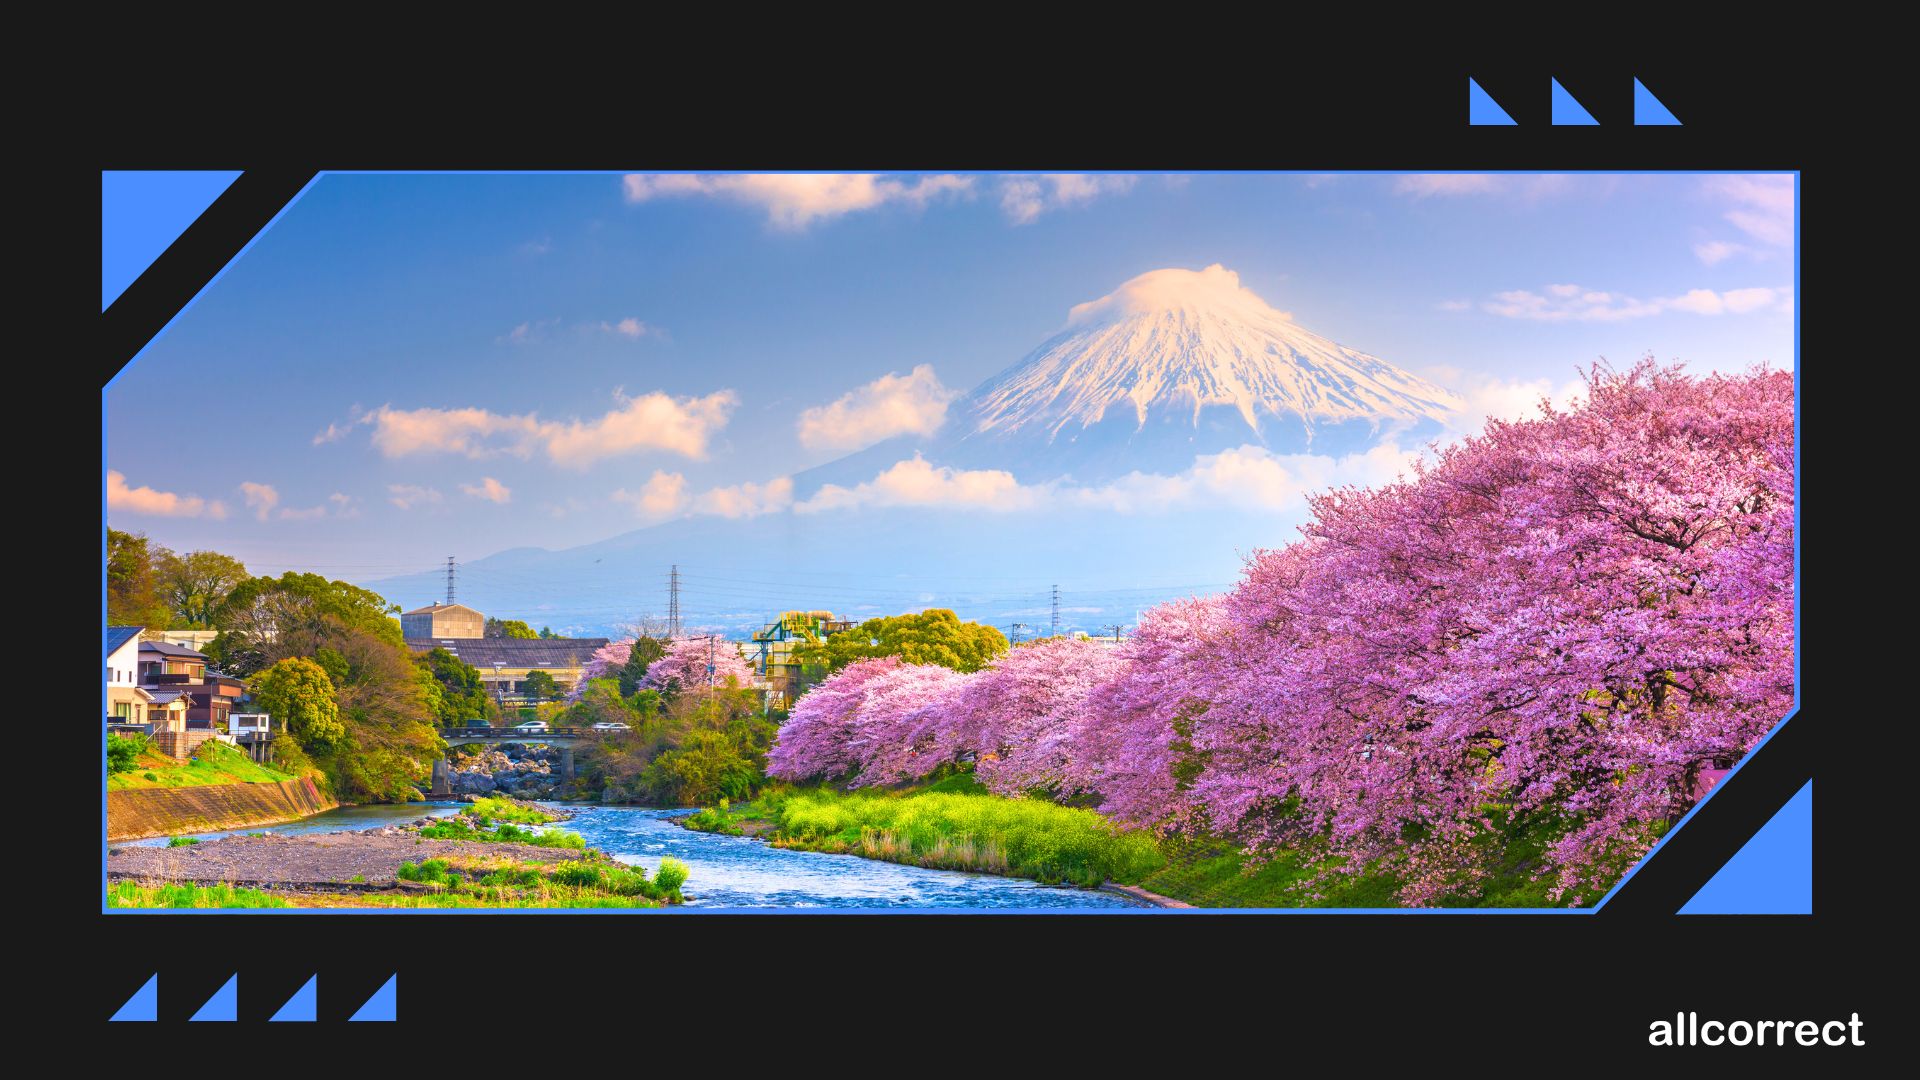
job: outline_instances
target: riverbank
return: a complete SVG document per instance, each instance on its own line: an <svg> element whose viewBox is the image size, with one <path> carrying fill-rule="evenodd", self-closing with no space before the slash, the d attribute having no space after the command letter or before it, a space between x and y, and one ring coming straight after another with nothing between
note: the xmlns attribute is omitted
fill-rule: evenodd
<svg viewBox="0 0 1920 1080"><path fill-rule="evenodd" d="M541 907L657 907L680 902L685 870L664 864L652 875L621 865L571 832L538 828L570 816L568 812L500 799L483 799L455 818L432 818L366 831L298 835L250 834L167 847L109 848L107 861L109 907L417 907L440 908Z"/></svg>
<svg viewBox="0 0 1920 1080"><path fill-rule="evenodd" d="M1120 829L1093 811L1032 799L1010 799L991 795L967 774L900 789L769 788L750 803L712 807L679 821L685 828L760 839L775 847L849 855L913 865L996 874L1106 889L1158 907L1393 909L1401 906L1396 895L1402 883L1387 873L1337 873L1323 855L1296 848L1256 862L1225 840ZM1537 877L1538 853L1554 834L1537 827L1497 835L1506 857L1496 872L1466 891L1444 897L1438 907L1563 908L1548 896L1549 882Z"/></svg>
<svg viewBox="0 0 1920 1080"><path fill-rule="evenodd" d="M216 783L171 787L161 786L107 791L106 799L107 838L110 843L154 837L249 828L288 822L336 808L341 805L310 776L276 781Z"/></svg>
<svg viewBox="0 0 1920 1080"><path fill-rule="evenodd" d="M823 788L772 787L748 805L712 807L682 820L687 828L740 836L758 836L776 847L857 856L935 869L987 873L1092 889L1109 884L1132 885L1165 863L1151 836L1117 828L1092 810L1061 806L1044 800L999 798L985 793L969 776L957 776L915 789L881 792L841 792Z"/></svg>

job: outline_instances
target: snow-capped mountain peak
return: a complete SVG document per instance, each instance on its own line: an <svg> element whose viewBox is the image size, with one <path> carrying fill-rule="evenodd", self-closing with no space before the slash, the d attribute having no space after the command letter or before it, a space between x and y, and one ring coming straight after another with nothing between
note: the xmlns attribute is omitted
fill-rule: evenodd
<svg viewBox="0 0 1920 1080"><path fill-rule="evenodd" d="M1199 271L1171 268L1140 274L1104 297L1073 307L1066 328L1020 363L976 390L964 411L973 437L1044 433L1049 442L1125 415L1137 431L1154 418L1198 428L1204 411L1218 406L1233 410L1257 438L1270 419L1295 418L1310 433L1317 424L1442 421L1460 404L1453 394L1373 356L1340 345L1303 328L1243 285L1235 272L1215 263Z"/></svg>

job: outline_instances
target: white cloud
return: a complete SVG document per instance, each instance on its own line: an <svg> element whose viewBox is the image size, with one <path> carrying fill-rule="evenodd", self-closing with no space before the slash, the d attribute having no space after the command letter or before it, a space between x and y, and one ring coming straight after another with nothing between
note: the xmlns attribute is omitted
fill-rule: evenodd
<svg viewBox="0 0 1920 1080"><path fill-rule="evenodd" d="M528 321L517 325L504 335L496 339L497 343L516 345L534 344L546 340L547 331L557 325L560 320L556 317L533 321Z"/></svg>
<svg viewBox="0 0 1920 1080"><path fill-rule="evenodd" d="M1740 314L1771 309L1782 313L1791 310L1791 287L1755 287L1719 292L1708 289L1694 289L1676 296L1643 299L1572 285L1550 285L1543 294L1525 290L1500 291L1481 305L1484 310L1500 317L1539 321L1615 321L1653 316L1672 311L1703 315Z"/></svg>
<svg viewBox="0 0 1920 1080"><path fill-rule="evenodd" d="M781 477L762 483L747 482L713 488L693 496L684 475L656 470L639 491L617 490L611 494L614 501L632 506L637 515L660 520L680 513L713 515L731 518L752 517L788 509L792 504L793 483L790 477Z"/></svg>
<svg viewBox="0 0 1920 1080"><path fill-rule="evenodd" d="M1736 243L1715 240L1702 242L1695 245L1694 250L1697 257L1706 265L1715 265L1735 255L1754 254L1754 249Z"/></svg>
<svg viewBox="0 0 1920 1080"><path fill-rule="evenodd" d="M511 501L511 489L494 478L489 476L483 478L479 485L461 484L461 490L467 495L488 500L498 504L504 504Z"/></svg>
<svg viewBox="0 0 1920 1080"><path fill-rule="evenodd" d="M197 496L161 491L148 486L130 487L123 473L110 469L107 474L107 504L109 509L160 516L187 517L209 516L217 519L226 517L226 505L216 500L210 501Z"/></svg>
<svg viewBox="0 0 1920 1080"><path fill-rule="evenodd" d="M328 508L325 504L307 508L282 508L277 512L277 517L282 520L314 520L327 517Z"/></svg>
<svg viewBox="0 0 1920 1080"><path fill-rule="evenodd" d="M280 499L276 489L271 485L253 482L244 482L239 485L246 506L254 511L258 520L265 521L271 516Z"/></svg>
<svg viewBox="0 0 1920 1080"><path fill-rule="evenodd" d="M854 510L865 507L922 507L1006 512L1066 504L1132 514L1221 506L1271 511L1303 507L1306 493L1338 484L1381 484L1408 471L1420 452L1403 450L1389 439L1367 451L1338 458L1311 454L1277 455L1262 447L1247 445L1218 454L1198 456L1188 470L1176 475L1133 473L1098 487L1081 487L1062 481L1023 485L1010 473L999 470L964 470L935 466L919 457L901 461L854 488L828 484L793 509L802 513Z"/></svg>
<svg viewBox="0 0 1920 1080"><path fill-rule="evenodd" d="M398 484L389 484L388 489L390 503L403 510L409 510L422 506L440 504L444 497L441 492L432 488L418 485Z"/></svg>
<svg viewBox="0 0 1920 1080"><path fill-rule="evenodd" d="M1453 436L1479 435L1488 419L1517 420L1538 418L1541 401L1550 401L1556 408L1565 409L1584 393L1584 382L1573 380L1557 385L1545 378L1530 380L1505 380L1483 373L1467 373L1452 367L1426 368L1423 373L1454 392L1462 403L1446 425Z"/></svg>
<svg viewBox="0 0 1920 1080"><path fill-rule="evenodd" d="M1408 174L1396 178L1392 189L1394 193L1418 199L1486 195L1510 196L1530 201L1564 193L1572 188L1573 178L1563 175L1553 174L1531 175L1503 175L1456 173L1437 174ZM1612 181L1608 178L1601 178L1600 189L1604 190Z"/></svg>
<svg viewBox="0 0 1920 1080"><path fill-rule="evenodd" d="M1044 174L1036 176L1007 176L999 184L1002 210L1013 224L1029 224L1046 212L1086 204L1103 195L1126 193L1134 187L1139 177L1131 175Z"/></svg>
<svg viewBox="0 0 1920 1080"><path fill-rule="evenodd" d="M637 318L627 317L614 322L604 321L600 322L597 327L602 333L614 334L636 339L651 333L653 329Z"/></svg>
<svg viewBox="0 0 1920 1080"><path fill-rule="evenodd" d="M1702 181L1708 194L1732 204L1722 216L1752 239L1774 247L1789 247L1793 240L1794 200L1794 177L1788 174L1711 176Z"/></svg>
<svg viewBox="0 0 1920 1080"><path fill-rule="evenodd" d="M683 475L656 470L638 492L629 492L624 489L617 489L611 494L614 501L631 504L637 513L649 517L666 517L680 510L685 503L687 482Z"/></svg>
<svg viewBox="0 0 1920 1080"><path fill-rule="evenodd" d="M353 423L339 424L330 422L325 430L317 434L312 440L312 444L317 446L337 441L350 433L354 425Z"/></svg>
<svg viewBox="0 0 1920 1080"><path fill-rule="evenodd" d="M675 398L657 391L629 399L615 393L620 406L593 420L544 421L535 414L504 415L477 408L398 410L386 405L368 414L364 421L373 425L372 443L387 457L428 453L455 453L477 458L504 452L526 457L539 448L556 464L580 468L606 457L644 450L666 450L696 459L705 457L711 437L725 426L738 397L729 389L699 397Z"/></svg>
<svg viewBox="0 0 1920 1080"><path fill-rule="evenodd" d="M333 504L335 516L345 518L356 518L360 516L359 499L339 492L335 492L329 496L329 502Z"/></svg>
<svg viewBox="0 0 1920 1080"><path fill-rule="evenodd" d="M780 477L763 484L745 483L712 489L702 494L695 502L695 511L730 518L753 517L786 509L792 505L793 483L789 477Z"/></svg>
<svg viewBox="0 0 1920 1080"><path fill-rule="evenodd" d="M1474 306L1470 300L1446 300L1438 302L1435 306L1438 310L1450 312L1460 312L1469 310Z"/></svg>
<svg viewBox="0 0 1920 1080"><path fill-rule="evenodd" d="M771 226L800 231L814 222L894 203L920 209L937 198L972 196L973 178L951 175L922 176L912 182L876 174L758 174L754 175L656 174L628 174L622 181L626 201L636 203L664 197L713 197L766 209Z"/></svg>
<svg viewBox="0 0 1920 1080"><path fill-rule="evenodd" d="M943 424L949 403L960 393L941 384L931 365L921 364L904 376L893 372L848 393L828 405L805 409L796 424L800 443L812 450L853 450L902 434L932 435Z"/></svg>
<svg viewBox="0 0 1920 1080"><path fill-rule="evenodd" d="M794 505L798 512L809 513L869 506L921 506L1002 511L1030 508L1039 500L1040 489L1022 486L1011 473L1001 470L961 470L935 466L916 455L913 459L901 461L852 489L828 483L805 502Z"/></svg>

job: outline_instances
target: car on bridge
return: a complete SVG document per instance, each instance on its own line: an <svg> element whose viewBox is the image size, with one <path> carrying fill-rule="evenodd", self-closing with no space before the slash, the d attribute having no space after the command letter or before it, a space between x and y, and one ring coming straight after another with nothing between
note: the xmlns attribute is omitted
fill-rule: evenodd
<svg viewBox="0 0 1920 1080"><path fill-rule="evenodd" d="M534 720L521 723L514 726L514 730L526 732L545 732L549 730L549 726L547 722L538 720Z"/></svg>
<svg viewBox="0 0 1920 1080"><path fill-rule="evenodd" d="M631 727L625 722L597 722L592 725L592 730L603 731L630 731Z"/></svg>

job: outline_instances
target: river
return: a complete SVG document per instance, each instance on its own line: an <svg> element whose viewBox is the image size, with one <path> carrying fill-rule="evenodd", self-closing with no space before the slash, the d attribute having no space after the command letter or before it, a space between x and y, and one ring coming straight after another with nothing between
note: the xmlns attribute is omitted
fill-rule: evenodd
<svg viewBox="0 0 1920 1080"><path fill-rule="evenodd" d="M590 847L600 848L618 861L654 871L665 856L687 863L690 875L683 889L691 908L1024 909L1138 909L1132 899L1094 890L1042 886L1025 879L922 868L852 856L779 849L759 839L691 831L671 820L693 811L620 807L572 808L576 816L553 827L580 833Z"/></svg>
<svg viewBox="0 0 1920 1080"><path fill-rule="evenodd" d="M1043 886L1025 879L922 868L856 857L776 848L761 840L686 830L673 820L692 810L565 805L575 816L546 827L571 831L620 862L656 871L663 857L673 857L688 865L687 907L705 909L964 909L1129 910L1141 906L1129 898L1093 890ZM186 835L204 840L249 833L298 834L366 830L459 812L459 803L413 803L343 807L282 824ZM110 844L114 847L167 845L169 836Z"/></svg>

